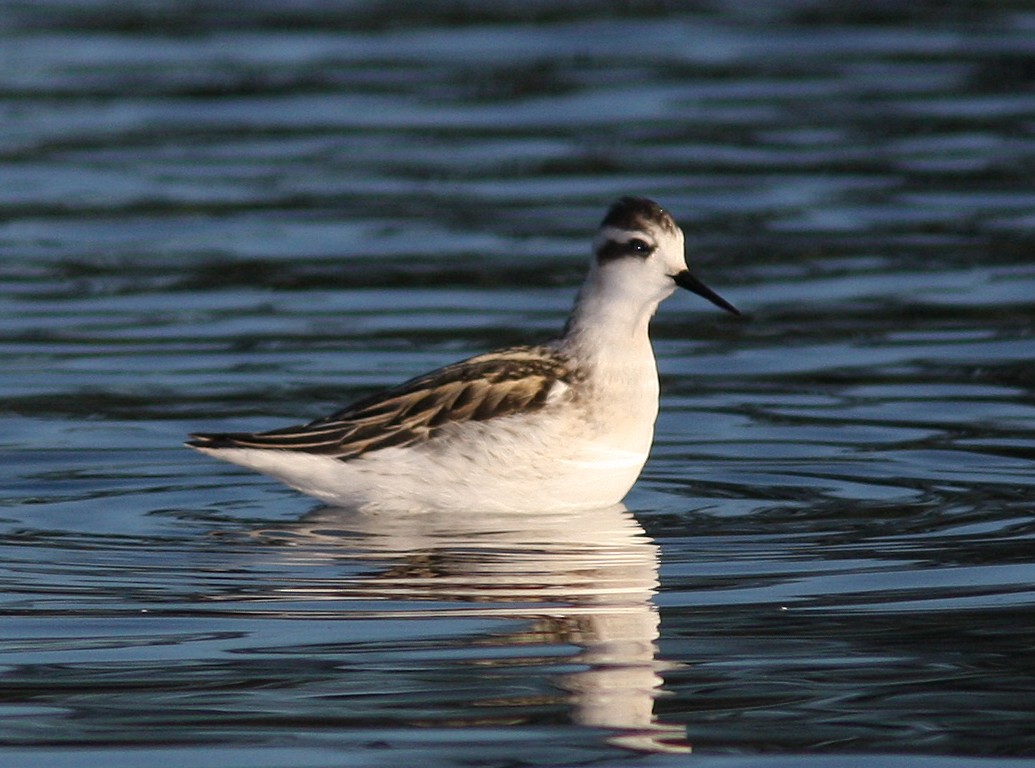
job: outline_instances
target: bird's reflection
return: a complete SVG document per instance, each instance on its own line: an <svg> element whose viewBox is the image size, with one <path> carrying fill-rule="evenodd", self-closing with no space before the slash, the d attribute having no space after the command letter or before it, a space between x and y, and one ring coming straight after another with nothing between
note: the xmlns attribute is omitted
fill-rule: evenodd
<svg viewBox="0 0 1035 768"><path fill-rule="evenodd" d="M386 601L407 601L407 615L413 615L413 601L449 602L458 614L509 618L530 621L537 641L544 644L572 644L581 650L570 661L581 669L556 677L553 682L570 695L571 717L576 724L605 729L612 744L654 752L689 752L682 727L659 723L652 709L660 691L662 663L655 658L660 616L652 600L658 584L658 548L623 505L582 512L509 516L424 514L383 516L332 508L319 509L294 524L256 534L300 546L307 556L347 557L373 560L379 567L347 580L340 591L324 581L310 592L303 584L296 597L322 597ZM526 631L512 638L515 644L528 643Z"/></svg>

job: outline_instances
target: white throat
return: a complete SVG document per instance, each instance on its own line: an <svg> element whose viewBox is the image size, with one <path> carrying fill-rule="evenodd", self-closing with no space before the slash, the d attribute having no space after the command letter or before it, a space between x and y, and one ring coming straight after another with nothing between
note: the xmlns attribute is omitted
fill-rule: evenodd
<svg viewBox="0 0 1035 768"><path fill-rule="evenodd" d="M641 339L647 339L649 323L661 302L673 293L676 287L670 279L661 284L643 281L643 275L636 273L637 264L617 265L602 267L594 265L578 294L566 328L566 336L577 336L607 340L612 344L624 344Z"/></svg>

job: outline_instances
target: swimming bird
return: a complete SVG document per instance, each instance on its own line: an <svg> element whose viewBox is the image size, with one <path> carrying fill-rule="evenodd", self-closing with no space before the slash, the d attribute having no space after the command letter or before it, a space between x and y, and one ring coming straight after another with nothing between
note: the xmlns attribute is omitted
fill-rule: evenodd
<svg viewBox="0 0 1035 768"><path fill-rule="evenodd" d="M657 306L680 286L737 315L739 310L691 274L686 265L684 234L667 211L649 198L623 197L610 206L593 239L591 265L560 338L548 343L500 349L445 366L358 401L330 415L302 425L255 433L197 433L186 444L211 456L258 471L329 504L373 511L454 510L512 512L603 507L620 501L637 480L650 452L659 404L658 372L648 330Z"/></svg>

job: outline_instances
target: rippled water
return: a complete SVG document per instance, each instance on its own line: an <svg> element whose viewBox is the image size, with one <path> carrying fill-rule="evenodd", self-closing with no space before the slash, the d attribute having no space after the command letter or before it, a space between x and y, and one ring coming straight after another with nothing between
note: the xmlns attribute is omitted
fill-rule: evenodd
<svg viewBox="0 0 1035 768"><path fill-rule="evenodd" d="M0 7L0 309L2 428L0 559L0 755L5 765L203 766L697 764L728 766L1018 764L1035 755L1035 192L1035 7L1021 1L930 4L721 1L696 4L442 3L14 0ZM374 389L493 346L548 337L561 326L588 256L588 240L607 203L626 192L657 197L686 228L694 270L751 316L742 323L687 295L666 302L654 324L664 394L654 455L625 506L577 516L372 518L324 508L270 481L182 449L188 430L266 428L316 416Z"/></svg>

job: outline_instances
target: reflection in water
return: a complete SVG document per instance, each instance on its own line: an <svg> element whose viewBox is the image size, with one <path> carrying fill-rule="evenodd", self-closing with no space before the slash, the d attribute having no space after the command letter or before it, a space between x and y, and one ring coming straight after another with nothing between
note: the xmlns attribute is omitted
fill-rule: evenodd
<svg viewBox="0 0 1035 768"><path fill-rule="evenodd" d="M487 616L530 621L536 642L545 645L569 644L582 650L567 663L585 668L556 677L553 682L570 695L571 719L578 725L608 729L610 744L655 752L689 752L682 727L658 723L652 707L660 688L663 664L655 659L660 616L651 599L658 584L658 548L627 509L620 505L597 510L529 516L446 516L431 514L388 517L331 508L320 509L287 528L255 532L263 540L292 544L292 558L367 558L387 565L340 583L292 587L292 598L396 601L396 607L370 613L371 618L403 615L413 618L448 615ZM493 643L508 646L528 645L529 631L493 637ZM414 611L412 600L453 605ZM522 707L528 702L514 701L511 706ZM397 605L407 600L404 612Z"/></svg>

